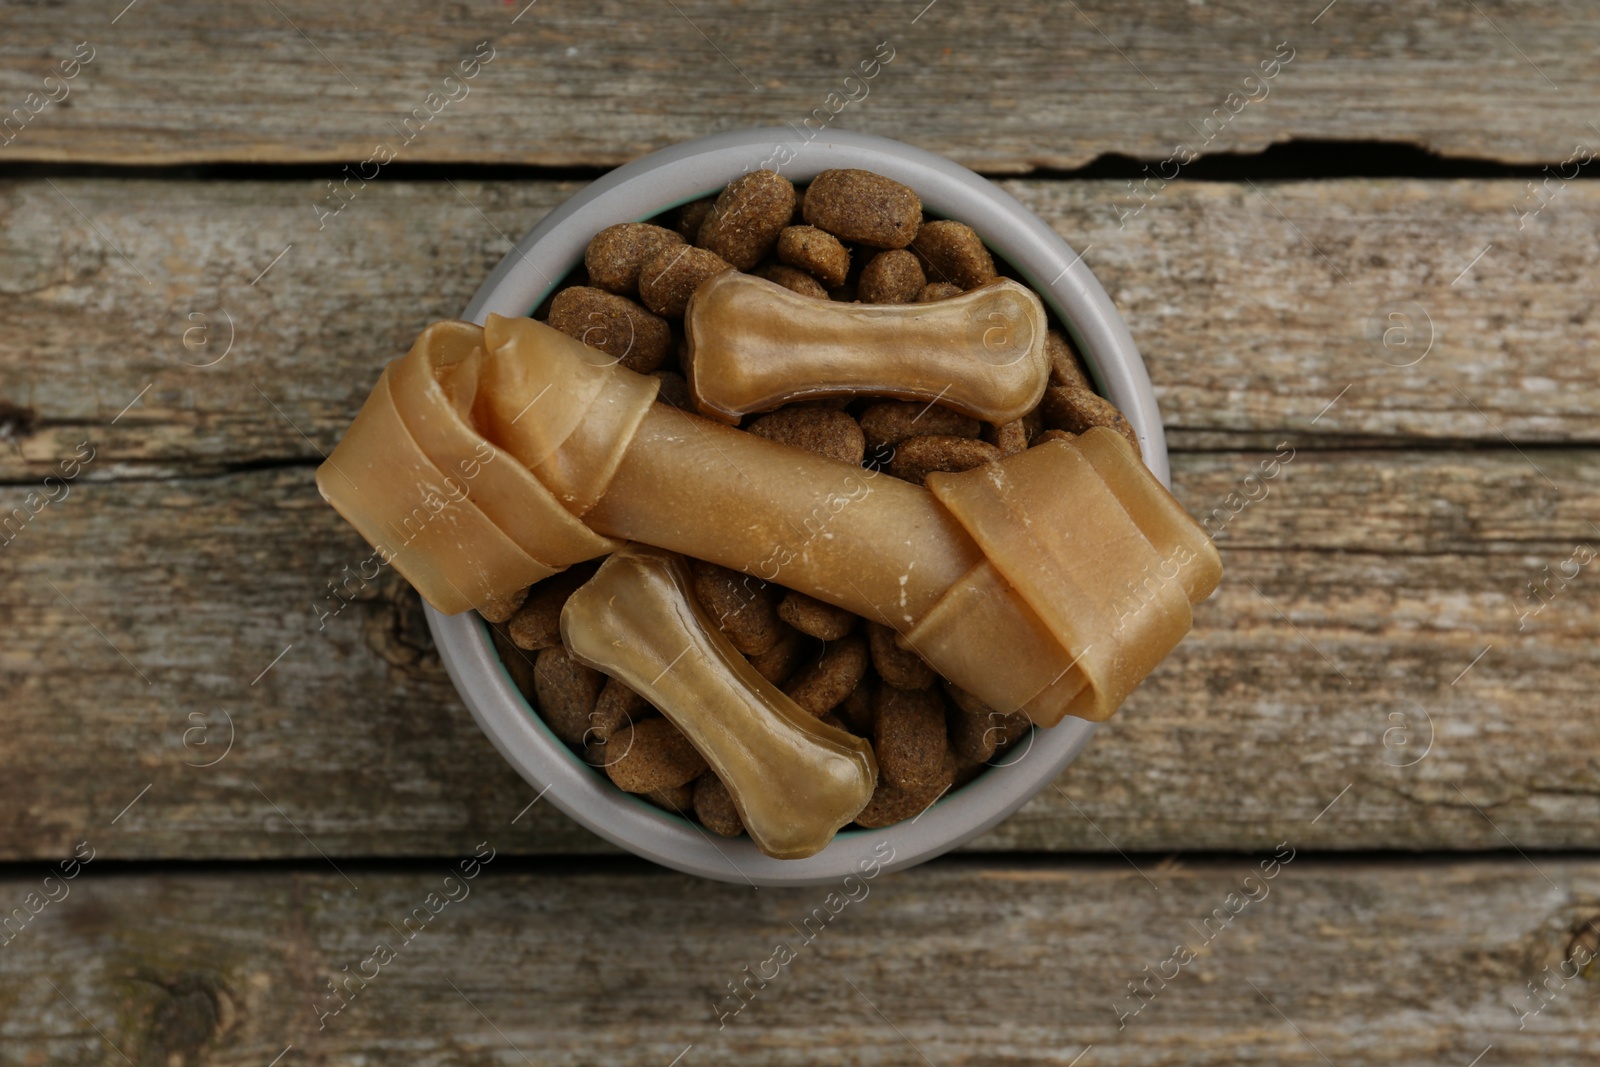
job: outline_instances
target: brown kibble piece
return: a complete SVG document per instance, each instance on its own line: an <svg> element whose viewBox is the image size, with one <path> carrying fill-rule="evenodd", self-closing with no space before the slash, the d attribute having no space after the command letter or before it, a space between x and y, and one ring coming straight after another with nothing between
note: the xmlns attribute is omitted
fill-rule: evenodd
<svg viewBox="0 0 1600 1067"><path fill-rule="evenodd" d="M692 412L696 410L686 380L683 375L675 371L657 370L651 375L662 381L656 399L681 410Z"/></svg>
<svg viewBox="0 0 1600 1067"><path fill-rule="evenodd" d="M983 439L996 446L1003 456L1009 456L1025 450L1028 446L1028 439L1026 429L1022 419L996 426L985 425L983 432Z"/></svg>
<svg viewBox="0 0 1600 1067"><path fill-rule="evenodd" d="M594 576L595 570L593 563L579 563L528 587L528 596L506 624L506 634L515 646L533 651L562 644L562 609L575 590Z"/></svg>
<svg viewBox="0 0 1600 1067"><path fill-rule="evenodd" d="M688 816L693 810L694 787L692 783L685 783L678 786L640 794L645 800L672 813Z"/></svg>
<svg viewBox="0 0 1600 1067"><path fill-rule="evenodd" d="M640 270L644 263L662 251L684 245L685 239L678 232L648 223L629 222L611 226L599 232L590 242L586 250L584 260L590 285L627 297L637 297Z"/></svg>
<svg viewBox="0 0 1600 1067"><path fill-rule="evenodd" d="M738 651L747 655L758 655L771 649L782 638L783 626L775 611L776 591L760 580L705 561L690 560L695 595L711 618L727 636Z"/></svg>
<svg viewBox="0 0 1600 1067"><path fill-rule="evenodd" d="M779 235L776 246L776 255L784 263L807 272L828 288L836 288L844 283L849 272L851 257L847 248L833 235L815 227L802 225L786 227Z"/></svg>
<svg viewBox="0 0 1600 1067"><path fill-rule="evenodd" d="M1106 426L1121 434L1132 445L1136 455L1142 454L1135 432L1118 409L1109 401L1087 389L1065 386L1052 386L1046 390L1040 405L1047 426L1080 435L1093 426Z"/></svg>
<svg viewBox="0 0 1600 1067"><path fill-rule="evenodd" d="M849 731L859 736L870 737L872 732L874 717L873 685L869 675L837 705L833 713L839 715L846 723Z"/></svg>
<svg viewBox="0 0 1600 1067"><path fill-rule="evenodd" d="M916 299L917 303L929 303L960 295L963 291L961 288L950 283L941 281L927 284L919 293Z"/></svg>
<svg viewBox="0 0 1600 1067"><path fill-rule="evenodd" d="M1065 441L1069 442L1075 439L1078 435L1065 431L1052 428L1041 432L1034 440L1034 445L1057 441Z"/></svg>
<svg viewBox="0 0 1600 1067"><path fill-rule="evenodd" d="M985 441L955 436L918 436L905 439L895 447L895 452L886 469L892 476L921 485L928 473L939 471L955 473L972 469L984 463L998 461L1001 457L999 449Z"/></svg>
<svg viewBox="0 0 1600 1067"><path fill-rule="evenodd" d="M535 688L541 717L559 739L569 744L583 744L604 678L601 673L578 662L560 645L543 649L535 662Z"/></svg>
<svg viewBox="0 0 1600 1067"><path fill-rule="evenodd" d="M917 294L917 304L931 304L935 301L946 301L954 296L962 295L962 286L952 285L948 282L931 282L922 287L922 293Z"/></svg>
<svg viewBox="0 0 1600 1067"><path fill-rule="evenodd" d="M506 624L507 637L518 647L532 652L561 644L559 617L568 597L594 573L595 566L580 564L545 579L530 587L523 603Z"/></svg>
<svg viewBox="0 0 1600 1067"><path fill-rule="evenodd" d="M950 790L953 791L961 788L979 776L987 767L987 762L971 760L955 752L955 772Z"/></svg>
<svg viewBox="0 0 1600 1067"><path fill-rule="evenodd" d="M528 587L500 596L492 596L479 605L477 609L480 615L488 622L495 624L506 623L522 605L528 594Z"/></svg>
<svg viewBox="0 0 1600 1067"><path fill-rule="evenodd" d="M653 717L631 725L618 732L606 746L616 746L617 753L608 763L606 770L613 783L626 792L647 793L678 787L692 781L708 768L705 760L675 725L663 717Z"/></svg>
<svg viewBox="0 0 1600 1067"><path fill-rule="evenodd" d="M901 647L896 641L896 632L890 628L868 620L867 633L873 666L888 685L902 690L916 690L928 688L938 678L933 669L916 653Z"/></svg>
<svg viewBox="0 0 1600 1067"><path fill-rule="evenodd" d="M604 770L610 760L610 751L607 744L592 740L582 746L580 750L580 756L587 765L598 770Z"/></svg>
<svg viewBox="0 0 1600 1067"><path fill-rule="evenodd" d="M695 781L693 789L693 805L695 814L703 825L714 833L727 837L737 836L743 832L744 828L730 792L715 774L710 771Z"/></svg>
<svg viewBox="0 0 1600 1067"><path fill-rule="evenodd" d="M707 197L684 205L678 209L673 228L689 243L694 243L705 220L711 212L715 198Z"/></svg>
<svg viewBox="0 0 1600 1067"><path fill-rule="evenodd" d="M835 641L842 638L854 628L859 617L848 611L815 599L805 594L790 589L779 604L777 610L779 617L800 632L824 641Z"/></svg>
<svg viewBox="0 0 1600 1067"><path fill-rule="evenodd" d="M940 781L950 753L946 731L944 704L938 694L931 690L904 690L886 686L877 691L874 726L874 749L882 776L901 789L917 789ZM944 776L941 784L948 784L949 776Z"/></svg>
<svg viewBox="0 0 1600 1067"><path fill-rule="evenodd" d="M649 373L662 365L671 349L672 333L667 321L625 297L594 287L573 286L561 291L552 302L548 325L615 358L622 366L640 373Z"/></svg>
<svg viewBox="0 0 1600 1067"><path fill-rule="evenodd" d="M756 435L859 466L865 455L865 439L860 425L846 412L815 407L795 407L782 408L758 418L745 428Z"/></svg>
<svg viewBox="0 0 1600 1067"><path fill-rule="evenodd" d="M1046 333L1046 350L1051 366L1051 384L1064 385L1094 391L1094 387L1085 367L1068 340L1060 330L1052 328Z"/></svg>
<svg viewBox="0 0 1600 1067"><path fill-rule="evenodd" d="M882 304L905 304L913 302L926 284L926 278L917 257L902 249L879 252L864 266L858 285L859 298L863 303Z"/></svg>
<svg viewBox="0 0 1600 1067"><path fill-rule="evenodd" d="M895 785L882 774L870 802L856 817L856 825L866 828L880 828L915 817L928 808L947 792L954 780L957 764L955 754L947 751L938 776L928 784L912 789L904 789Z"/></svg>
<svg viewBox="0 0 1600 1067"><path fill-rule="evenodd" d="M1032 725L1026 716L1019 712L1004 714L990 707L968 693L946 682L944 687L952 702L947 715L948 734L953 748L961 759L981 763L990 761L999 749L1020 737Z"/></svg>
<svg viewBox="0 0 1600 1067"><path fill-rule="evenodd" d="M862 413L859 421L867 445L876 453L913 436L934 435L978 438L984 425L978 420L938 405L903 401L885 401L871 406Z"/></svg>
<svg viewBox="0 0 1600 1067"><path fill-rule="evenodd" d="M780 687L791 678L810 651L805 635L784 624L781 637L765 652L747 656L753 668L766 680Z"/></svg>
<svg viewBox="0 0 1600 1067"><path fill-rule="evenodd" d="M692 294L707 279L732 267L718 255L705 249L686 245L682 248L665 250L648 260L641 269L639 286L641 299L651 311L668 318L681 318Z"/></svg>
<svg viewBox="0 0 1600 1067"><path fill-rule="evenodd" d="M815 278L803 270L783 264L770 264L753 272L756 276L764 278L802 295L825 300L829 298L828 290Z"/></svg>
<svg viewBox="0 0 1600 1067"><path fill-rule="evenodd" d="M905 185L869 171L850 169L835 169L822 172L810 184L804 202L805 221L843 240L883 249L903 248L912 243L921 224L921 203L915 192Z"/></svg>
<svg viewBox="0 0 1600 1067"><path fill-rule="evenodd" d="M923 262L929 279L949 282L966 291L996 279L997 274L992 257L975 231L963 223L948 220L924 223L910 247Z"/></svg>
<svg viewBox="0 0 1600 1067"><path fill-rule="evenodd" d="M640 695L617 679L608 678L600 692L591 715L585 740L605 743L631 723L656 715L655 709Z"/></svg>
<svg viewBox="0 0 1600 1067"><path fill-rule="evenodd" d="M869 656L865 640L857 634L851 634L840 640L826 645L818 659L805 667L784 687L784 692L802 708L811 714L819 717L834 708L859 684L867 669Z"/></svg>
<svg viewBox="0 0 1600 1067"><path fill-rule="evenodd" d="M772 248L782 230L789 224L794 210L795 192L793 185L775 171L762 169L744 174L729 184L718 197L696 236L695 243L700 247L712 251L737 269L747 270L756 265Z"/></svg>
<svg viewBox="0 0 1600 1067"><path fill-rule="evenodd" d="M491 626L492 642L515 687L532 705L537 703L535 676L536 656L517 647L511 640L504 625Z"/></svg>

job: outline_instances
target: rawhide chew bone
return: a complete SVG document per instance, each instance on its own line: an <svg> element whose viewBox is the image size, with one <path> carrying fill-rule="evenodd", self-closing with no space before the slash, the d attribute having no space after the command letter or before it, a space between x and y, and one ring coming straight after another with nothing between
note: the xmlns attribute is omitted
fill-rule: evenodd
<svg viewBox="0 0 1600 1067"><path fill-rule="evenodd" d="M694 746L729 791L742 822L761 851L776 858L803 858L819 851L868 804L876 785L878 769L869 742L813 718L764 678L738 653L691 593L688 567L678 555L632 544L608 558L593 578L570 597L561 615L562 639L575 658L618 679L660 710Z"/></svg>
<svg viewBox="0 0 1600 1067"><path fill-rule="evenodd" d="M652 400L658 381L615 365L571 338L535 321L491 316L483 332L474 399L455 391L455 413L470 409L473 425L511 466L520 463L538 476L540 510L553 503L561 518L533 519L514 530L534 560L555 559L580 515L601 556L621 538L678 552L783 585L892 628L937 672L1002 714L1022 710L1036 724L1052 726L1067 714L1102 721L1190 628L1190 606L1210 594L1220 577L1220 559L1209 539L1113 431L1098 426L1069 441L1052 441L960 473L929 473L926 488L694 416ZM319 488L364 533L409 508L410 467L429 460L416 443L356 430L371 410L389 411L388 374L318 477ZM442 568L484 575L482 595L510 592L528 582L487 537L432 543L431 551L464 555L464 561L396 556L397 568L440 610L462 610L463 599ZM435 350L447 337L459 349L475 327L461 325L424 336L407 360L423 355L425 365L448 363ZM338 471L379 483L386 491L356 490Z"/></svg>
<svg viewBox="0 0 1600 1067"><path fill-rule="evenodd" d="M743 415L810 398L870 395L929 401L997 425L1022 417L1038 403L1049 380L1050 362L1045 349L1047 318L1037 295L1010 279L1000 279L953 298L932 303L868 304L818 301L752 275L726 271L701 284L689 301L685 322L688 352L684 366L699 412L732 425Z"/></svg>

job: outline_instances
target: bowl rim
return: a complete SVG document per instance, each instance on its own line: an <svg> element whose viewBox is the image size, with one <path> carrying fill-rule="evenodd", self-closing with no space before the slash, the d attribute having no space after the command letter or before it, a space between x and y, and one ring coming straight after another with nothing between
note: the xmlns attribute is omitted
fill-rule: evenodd
<svg viewBox="0 0 1600 1067"><path fill-rule="evenodd" d="M1166 445L1153 388L1130 331L1081 256L1034 213L994 183L942 156L887 138L845 131L822 131L808 139L795 127L754 127L674 144L610 171L555 207L512 248L480 286L461 317L482 325L490 312L512 317L528 315L579 261L592 235L614 223L640 221L717 191L745 171L766 167L801 183L833 167L872 170L913 187L929 212L968 223L1040 295L1070 332L1102 392L1122 411L1138 435L1146 465L1166 485L1169 481ZM879 829L845 831L815 857L781 861L762 855L747 837L717 838L688 818L666 812L613 786L556 738L515 685L493 646L488 626L473 611L450 617L425 605L427 621L448 674L476 722L508 763L558 809L602 838L663 866L717 881L770 886L823 885L908 867L943 854L998 824L1047 787L1086 745L1096 725L1072 717L1050 730L1037 730L982 774L913 819Z"/></svg>

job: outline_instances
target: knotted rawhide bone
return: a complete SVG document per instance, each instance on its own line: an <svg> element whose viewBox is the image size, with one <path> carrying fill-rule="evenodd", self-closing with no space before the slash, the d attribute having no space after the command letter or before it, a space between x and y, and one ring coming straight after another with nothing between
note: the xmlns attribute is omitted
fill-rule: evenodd
<svg viewBox="0 0 1600 1067"><path fill-rule="evenodd" d="M1038 403L1048 383L1050 364L1046 349L1047 320L1041 301L1031 290L1007 278L988 283L959 296L928 303L866 304L825 301L801 295L773 282L747 274L726 271L702 284L689 301L685 321L688 352L684 368L700 413L733 424L740 416L808 398L869 395L934 402L997 425L1020 418Z"/></svg>
<svg viewBox="0 0 1600 1067"><path fill-rule="evenodd" d="M651 703L686 736L728 790L750 836L763 853L781 859L803 858L819 851L868 804L876 785L878 769L870 744L807 713L760 674L738 652L691 593L688 568L681 556L632 544L610 556L591 579L570 596L560 618L564 643L574 658L621 681Z"/></svg>
<svg viewBox="0 0 1600 1067"><path fill-rule="evenodd" d="M959 474L930 473L925 488L654 403L655 380L629 371L560 332L532 320L489 317L479 350L451 359L475 338L465 323L430 327L409 355L392 367L318 477L319 488L369 539L404 523L423 473L453 461L467 430L482 435L489 461L432 523L449 523L453 536L409 541L393 562L431 604L450 612L523 587L530 572L612 552L619 538L682 553L778 583L891 627L940 674L999 712L1023 711L1037 724L1051 726L1067 714L1103 720L1189 629L1190 605L1210 594L1220 577L1220 559L1209 539L1112 431L1097 427L1071 441L1051 441ZM530 517L497 529L490 517L483 471L520 463L538 486ZM445 396L448 432L392 416L391 392L410 360L431 370L417 388Z"/></svg>

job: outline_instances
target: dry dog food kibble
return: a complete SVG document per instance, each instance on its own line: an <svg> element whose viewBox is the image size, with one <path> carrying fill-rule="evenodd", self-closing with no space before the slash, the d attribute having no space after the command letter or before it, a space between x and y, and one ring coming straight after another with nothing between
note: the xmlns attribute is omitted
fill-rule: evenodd
<svg viewBox="0 0 1600 1067"><path fill-rule="evenodd" d="M770 264L754 271L755 275L766 279L802 295L823 300L829 299L829 292L819 281L810 274L800 269L783 264Z"/></svg>
<svg viewBox="0 0 1600 1067"><path fill-rule="evenodd" d="M861 302L877 304L902 304L914 302L927 283L923 270L915 255L902 249L879 252L864 266L858 284L858 294Z"/></svg>
<svg viewBox="0 0 1600 1067"><path fill-rule="evenodd" d="M506 623L524 603L529 591L528 587L505 596L494 597L479 607L479 612L487 622L497 624Z"/></svg>
<svg viewBox="0 0 1600 1067"><path fill-rule="evenodd" d="M690 300L710 278L727 271L747 272L810 300L879 305L931 304L954 299L1000 278L993 256L973 229L959 220L925 220L917 192L892 179L862 170L829 170L799 189L774 171L750 171L713 196L684 205L652 222L622 222L594 234L580 270L538 310L550 326L659 381L657 403L698 414L687 335L708 313L704 296L683 322ZM998 712L947 680L885 625L786 586L781 566L771 582L691 558L688 582L704 613L759 675L821 724L871 743L878 769L877 785L855 825L874 829L915 817L943 795L973 779L1032 728L1027 714ZM725 837L747 833L734 796L683 732L632 687L576 661L563 645L559 618L570 595L596 573L591 561L481 606L508 669L553 732L618 787ZM874 476L921 484L929 472L963 472L1105 425L1138 445L1125 418L1099 394L1059 322L1051 320L1043 345L1050 375L1044 397L1018 417L1009 411L988 423L938 401L900 399L867 391L795 399L763 413L727 418L755 436L857 467L869 495ZM780 548L794 549L830 535L831 512L820 510Z"/></svg>
<svg viewBox="0 0 1600 1067"><path fill-rule="evenodd" d="M704 758L671 722L663 717L653 717L623 728L605 746L609 752L606 770L614 783L626 792L647 793L676 788L691 782L708 768Z"/></svg>
<svg viewBox="0 0 1600 1067"><path fill-rule="evenodd" d="M758 655L771 649L781 639L783 626L775 611L777 593L765 583L751 577L708 562L695 560L692 565L695 594L713 620L739 651L747 655Z"/></svg>
<svg viewBox="0 0 1600 1067"><path fill-rule="evenodd" d="M605 743L628 725L654 715L655 711L644 698L616 679L607 678L592 710L585 738Z"/></svg>
<svg viewBox="0 0 1600 1067"><path fill-rule="evenodd" d="M586 249L584 260L590 284L617 294L630 297L637 297L640 270L645 262L667 248L684 246L684 237L675 231L647 223L629 222L608 227L593 238Z"/></svg>
<svg viewBox="0 0 1600 1067"><path fill-rule="evenodd" d="M786 227L779 235L776 246L777 257L785 264L805 271L814 277L826 288L836 288L844 283L851 265L851 254L838 239L825 231L808 225Z"/></svg>
<svg viewBox="0 0 1600 1067"><path fill-rule="evenodd" d="M1106 426L1121 434L1133 447L1136 454L1140 452L1137 436L1122 414L1108 401L1087 389L1068 386L1053 386L1046 390L1040 408L1049 427L1080 435L1093 426Z"/></svg>
<svg viewBox="0 0 1600 1067"><path fill-rule="evenodd" d="M907 789L897 786L885 776L880 777L878 785L869 803L856 817L857 825L869 829L883 827L915 817L930 806L952 787L958 763L953 752L947 751L937 777L923 786Z"/></svg>
<svg viewBox="0 0 1600 1067"><path fill-rule="evenodd" d="M673 229L689 243L694 243L706 218L710 215L715 199L709 197L694 201L679 208L673 223Z"/></svg>
<svg viewBox="0 0 1600 1067"><path fill-rule="evenodd" d="M799 592L789 591L778 605L777 611L780 618L801 633L825 641L834 641L843 637L853 629L858 619L853 613L815 599Z"/></svg>
<svg viewBox="0 0 1600 1067"><path fill-rule="evenodd" d="M876 403L861 414L860 423L868 447L875 453L885 450L910 437L924 435L952 436L978 438L983 426L978 420L940 406L900 401Z"/></svg>
<svg viewBox="0 0 1600 1067"><path fill-rule="evenodd" d="M734 268L718 255L706 249L687 245L679 248L667 248L650 258L641 267L639 285L641 299L651 311L668 318L681 318L690 297L703 281L714 275Z"/></svg>
<svg viewBox="0 0 1600 1067"><path fill-rule="evenodd" d="M641 373L650 373L662 365L672 346L671 330L666 320L652 313L625 297L595 287L573 286L559 292L551 303L547 322L553 327L616 358L623 366Z"/></svg>
<svg viewBox="0 0 1600 1067"><path fill-rule="evenodd" d="M938 675L916 653L902 648L896 641L896 633L890 628L874 622L867 622L867 629L872 664L884 682L895 688L910 690L927 688L933 684Z"/></svg>
<svg viewBox="0 0 1600 1067"><path fill-rule="evenodd" d="M947 786L948 778L944 776L945 763L950 751L946 729L944 704L934 690L903 690L885 686L878 691L875 710L874 745L882 777L901 789L916 789L938 782Z"/></svg>
<svg viewBox="0 0 1600 1067"><path fill-rule="evenodd" d="M780 687L788 681L806 658L810 650L804 634L784 624L780 638L765 652L746 656L753 668L766 680Z"/></svg>
<svg viewBox="0 0 1600 1067"><path fill-rule="evenodd" d="M869 655L865 641L859 634L851 634L838 641L826 645L821 655L802 669L784 686L784 692L804 710L818 717L833 709L860 683L868 667Z"/></svg>
<svg viewBox="0 0 1600 1067"><path fill-rule="evenodd" d="M886 177L865 170L839 169L821 172L809 185L804 200L804 215L806 222L842 240L881 249L904 248L912 243L921 224L921 201L909 187Z"/></svg>
<svg viewBox="0 0 1600 1067"><path fill-rule="evenodd" d="M1051 362L1051 379L1053 384L1093 391L1093 385L1084 367L1069 342L1059 330L1052 329L1047 332L1046 350Z"/></svg>
<svg viewBox="0 0 1600 1067"><path fill-rule="evenodd" d="M590 726L592 714L605 677L599 672L575 661L563 646L558 645L540 650L535 667L535 686L540 708L546 723L561 740L569 744L583 743Z"/></svg>
<svg viewBox="0 0 1600 1067"><path fill-rule="evenodd" d="M792 219L795 201L795 189L788 180L770 170L757 170L746 174L729 184L715 202L696 235L695 244L709 250L737 269L748 270L756 265L772 248L781 232Z"/></svg>
<svg viewBox="0 0 1600 1067"><path fill-rule="evenodd" d="M1021 420L1014 421L996 426L984 426L983 439L999 448L1002 456L1009 456L1025 450L1028 446L1028 439L1025 423Z"/></svg>
<svg viewBox="0 0 1600 1067"><path fill-rule="evenodd" d="M744 827L730 793L722 781L709 771L694 782L693 791L693 805L696 816L707 829L722 836L735 836L743 832Z"/></svg>
<svg viewBox="0 0 1600 1067"><path fill-rule="evenodd" d="M932 435L909 437L899 443L888 465L888 472L896 477L922 485L926 475L932 471L961 472L1001 458L1001 453L995 446L978 439L953 436Z"/></svg>
<svg viewBox="0 0 1600 1067"><path fill-rule="evenodd" d="M811 407L791 406L757 418L745 428L756 435L856 465L861 465L865 452L865 439L860 425L849 415L842 411Z"/></svg>
<svg viewBox="0 0 1600 1067"><path fill-rule="evenodd" d="M922 260L929 280L950 283L965 291L995 280L997 274L992 257L977 234L969 227L959 222L942 220L925 223L920 229L911 247L913 252Z"/></svg>
<svg viewBox="0 0 1600 1067"><path fill-rule="evenodd" d="M534 651L560 645L559 618L568 596L594 573L594 567L587 565L578 565L535 584L528 589L524 601L507 623L507 635L518 648Z"/></svg>

